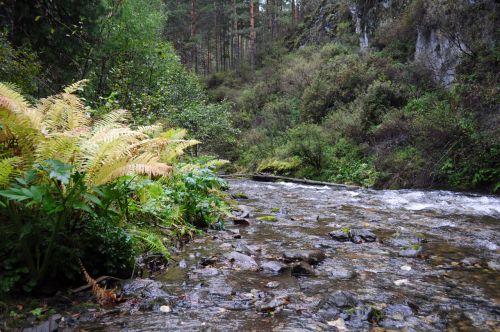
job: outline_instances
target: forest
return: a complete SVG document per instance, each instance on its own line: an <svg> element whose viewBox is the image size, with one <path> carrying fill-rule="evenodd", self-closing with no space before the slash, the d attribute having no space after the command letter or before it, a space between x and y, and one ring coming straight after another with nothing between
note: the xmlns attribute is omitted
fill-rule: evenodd
<svg viewBox="0 0 500 332"><path fill-rule="evenodd" d="M274 184L257 190L249 180L235 180L238 176L289 179L360 191L352 197L374 191L365 201L371 203L376 195L415 192L433 209L446 197L446 206L459 206L455 212L436 212L427 224L456 215L476 217L485 223L472 247L488 246L493 251L470 265L484 268L479 278L492 290L499 281L492 271L498 271L498 195L500 191L499 32L498 26L499 4L491 0L0 0L0 330L45 328L53 332L56 313L72 319L58 322L59 327L84 331L108 325L84 325L97 319L93 311L85 312L87 304L102 314L110 307L128 306L129 314L135 310L122 280L157 280L154 276L186 264L180 253L202 258L188 275L196 280L217 275L220 266L261 271L285 271L264 260L269 260L273 236L266 227L257 241L267 249L252 249L252 243L234 244L242 237L238 227L309 219L289 212L299 205L319 222L328 212L305 204L315 196L299 186L293 194L305 196L290 206L276 197L289 198L285 186L273 197ZM403 326L388 324L391 305L381 307L335 293L336 315L319 308L306 330L366 330L374 326L396 329L413 326L406 314ZM299 329L292 317L290 325L275 325L274 316L292 305L298 293L283 297L273 294L272 301L253 289L242 295L233 290L231 301L250 301L267 323L257 330ZM322 276L325 263L310 252L288 258L286 251L278 261L291 269L291 276ZM427 331L463 324L459 331L474 327L495 330L492 304L485 304L482 322L475 318L427 322ZM383 243L384 232L358 231L341 222L334 231L326 234L338 242ZM171 313L178 300L141 293L149 309L137 304L139 312ZM413 250L420 260L430 259L417 228L413 240L397 248L398 263L409 267L401 251ZM299 249L329 249L308 232ZM234 248L230 253L213 254L190 251L197 243L213 250ZM363 229L378 217L352 215ZM142 326L126 325L131 330L162 330L160 325L148 326L146 317ZM189 315L184 311L170 327L176 331ZM245 325L226 325L222 330L253 329ZM325 194L327 205L344 198ZM381 204L395 204L397 199L384 197ZM431 238L451 236L429 230ZM264 207L252 200L270 199ZM218 244L199 242L212 237ZM372 207L382 212L390 205ZM449 261L455 268L468 265ZM194 325L191 330L203 330L203 325ZM476 197L482 206L476 211Z"/></svg>

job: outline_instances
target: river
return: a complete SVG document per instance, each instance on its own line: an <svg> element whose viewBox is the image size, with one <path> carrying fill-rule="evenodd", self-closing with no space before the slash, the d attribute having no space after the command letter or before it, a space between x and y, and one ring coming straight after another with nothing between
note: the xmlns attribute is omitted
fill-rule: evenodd
<svg viewBox="0 0 500 332"><path fill-rule="evenodd" d="M237 194L236 222L227 221L225 231L210 231L208 235L197 237L175 255L176 262L153 280L139 279L124 286L125 294L142 297L142 301L122 304L128 309L117 315L106 315L79 326L86 330L129 331L373 331L395 330L416 331L492 331L500 328L500 197L441 191L348 189L285 183L269 183L246 180L230 180L230 193Z"/></svg>

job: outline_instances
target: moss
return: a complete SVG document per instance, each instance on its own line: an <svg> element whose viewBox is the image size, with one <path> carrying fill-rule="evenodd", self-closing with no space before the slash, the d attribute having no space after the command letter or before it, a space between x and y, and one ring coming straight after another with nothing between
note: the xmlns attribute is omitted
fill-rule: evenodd
<svg viewBox="0 0 500 332"><path fill-rule="evenodd" d="M350 229L346 227L342 228L341 227L341 231L347 234L350 232Z"/></svg>
<svg viewBox="0 0 500 332"><path fill-rule="evenodd" d="M248 196L246 194L239 192L234 194L233 193L233 197L236 199L248 199Z"/></svg>
<svg viewBox="0 0 500 332"><path fill-rule="evenodd" d="M277 218L275 216L271 216L270 215L266 216L263 216L255 218L260 221L264 221L271 222L277 221Z"/></svg>
<svg viewBox="0 0 500 332"><path fill-rule="evenodd" d="M281 160L273 158L265 160L259 164L257 170L260 172L267 172L275 174L287 174L295 169L300 166L301 162L300 158L294 157Z"/></svg>
<svg viewBox="0 0 500 332"><path fill-rule="evenodd" d="M280 209L279 207L274 207L276 208L272 208L271 211L271 212L276 213L277 213L281 210Z"/></svg>

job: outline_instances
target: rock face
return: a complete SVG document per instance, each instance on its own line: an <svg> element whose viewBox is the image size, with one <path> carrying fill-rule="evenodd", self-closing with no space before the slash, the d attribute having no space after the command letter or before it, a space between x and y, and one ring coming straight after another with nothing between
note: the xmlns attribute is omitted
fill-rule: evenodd
<svg viewBox="0 0 500 332"><path fill-rule="evenodd" d="M465 41L471 43L478 42L470 37L471 33L476 33L472 24L468 25L459 21L458 17L467 16L472 22L484 19L484 8L495 10L495 0L476 1L466 0L449 1L445 2L431 1L419 3L415 0L401 1L388 0L366 1L349 0L345 1L324 0L305 22L303 28L298 30L298 35L294 37L294 48L310 44L319 44L345 38L347 25L348 34L355 34L358 39L359 48L362 52L372 48L379 48L385 44L390 44L393 39L399 43L402 41L408 45L409 61L413 60L427 69L433 76L436 82L446 87L450 86L455 77L455 72L463 57L470 53ZM494 43L495 29L488 27L481 30L481 38L490 43ZM409 24L408 17L413 21ZM390 35L396 32L397 36Z"/></svg>

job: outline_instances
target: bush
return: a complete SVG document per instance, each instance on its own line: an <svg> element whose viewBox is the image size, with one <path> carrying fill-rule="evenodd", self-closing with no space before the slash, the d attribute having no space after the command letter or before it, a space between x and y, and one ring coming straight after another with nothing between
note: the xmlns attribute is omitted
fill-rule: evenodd
<svg viewBox="0 0 500 332"><path fill-rule="evenodd" d="M310 85L305 90L302 97L303 100L301 118L304 120L309 120L317 123L321 121L329 111L334 110L354 100L370 83L375 77L375 70L369 66L363 58L357 55L340 55L332 59L324 66L323 66Z"/></svg>
<svg viewBox="0 0 500 332"><path fill-rule="evenodd" d="M34 287L57 282L67 283L80 278L79 258L94 272L119 274L128 270L133 260L132 256L152 249L169 257L169 250L164 240L191 234L195 227L206 227L218 222L227 211L220 191L225 185L212 171L200 166L184 165L177 171L174 166L185 149L199 142L184 139L187 130L171 129L163 133L161 125L131 128L127 124L127 112L123 110L113 111L96 120L87 118L87 109L74 93L82 86L81 82L64 89L64 93L44 99L37 107L30 106L20 94L0 83L0 119L2 123L0 139L0 186L6 189L0 191L0 217L2 221L2 240L0 244L0 287L3 292L10 291L22 284L27 292ZM130 176L140 174L154 178L145 180L134 187Z"/></svg>

